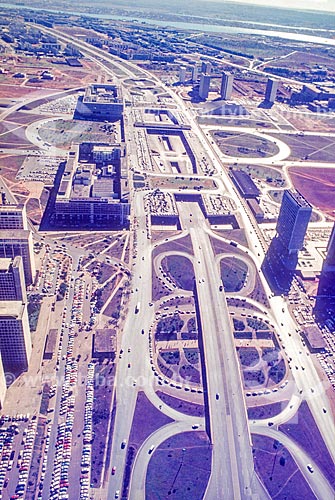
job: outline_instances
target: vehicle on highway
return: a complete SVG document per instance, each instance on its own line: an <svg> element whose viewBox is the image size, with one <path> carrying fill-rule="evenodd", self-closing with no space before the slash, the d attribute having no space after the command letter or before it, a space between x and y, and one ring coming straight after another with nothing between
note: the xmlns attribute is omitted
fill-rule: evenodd
<svg viewBox="0 0 335 500"><path fill-rule="evenodd" d="M218 400L220 396L219 397L219 393L216 393L216 400Z"/></svg>
<svg viewBox="0 0 335 500"><path fill-rule="evenodd" d="M311 464L307 464L307 468L311 474L312 472L313 474L314 470Z"/></svg>
<svg viewBox="0 0 335 500"><path fill-rule="evenodd" d="M115 495L115 499L118 499L120 494L120 491L118 490L116 490Z"/></svg>
<svg viewBox="0 0 335 500"><path fill-rule="evenodd" d="M149 454L151 454L155 447L156 446L152 445L151 446L148 451Z"/></svg>
<svg viewBox="0 0 335 500"><path fill-rule="evenodd" d="M115 475L116 470L116 466L113 466L112 471L111 470L112 475Z"/></svg>
<svg viewBox="0 0 335 500"><path fill-rule="evenodd" d="M126 447L127 441L128 440L124 439L121 444L121 448L124 449Z"/></svg>

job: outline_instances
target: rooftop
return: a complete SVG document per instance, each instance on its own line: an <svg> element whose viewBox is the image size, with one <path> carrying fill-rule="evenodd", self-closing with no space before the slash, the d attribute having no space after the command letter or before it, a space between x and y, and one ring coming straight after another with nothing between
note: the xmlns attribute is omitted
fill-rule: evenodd
<svg viewBox="0 0 335 500"><path fill-rule="evenodd" d="M8 270L12 261L12 259L10 258L0 258L0 270Z"/></svg>
<svg viewBox="0 0 335 500"><path fill-rule="evenodd" d="M12 317L21 319L24 311L25 305L20 301L0 301L0 318L7 317Z"/></svg>
<svg viewBox="0 0 335 500"><path fill-rule="evenodd" d="M292 198L300 207L305 208L312 208L310 204L308 202L298 191L288 190L285 192L292 197Z"/></svg>

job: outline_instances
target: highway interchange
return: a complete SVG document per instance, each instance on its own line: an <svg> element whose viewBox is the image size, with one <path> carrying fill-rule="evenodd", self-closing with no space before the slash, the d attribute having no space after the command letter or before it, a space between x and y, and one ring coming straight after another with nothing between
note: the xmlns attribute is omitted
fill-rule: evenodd
<svg viewBox="0 0 335 500"><path fill-rule="evenodd" d="M200 128L192 112L181 98L151 74L83 42L74 40L58 31L42 28L47 32L56 33L60 40L73 43L85 54L98 61L105 72L113 73L103 64L112 62L130 77L137 79L139 72L157 82L171 96L179 111L191 125L193 140L204 152L216 171L214 177L217 187L213 192L228 194L235 203L248 241L248 248L238 243L238 248L253 260L270 304L269 310L265 310L285 345L286 354L298 368L292 372L296 387L289 404L280 414L272 418L273 428L268 426L269 420L248 421L242 383L225 293L220 287L221 280L210 240L212 233L197 202L188 201L178 202L177 206L183 234L189 234L192 242L197 305L203 340L203 352L206 368L205 390L210 418L190 417L162 404L155 392L155 378L149 353L149 338L156 311L150 305L152 298L152 254L154 245L149 235L148 221L144 201L145 191L130 190L132 205L131 231L134 235L134 254L132 273L132 285L127 314L119 347L122 356L118 360L115 386L116 412L109 465L115 467L115 475L110 475L107 487L94 495L96 499L112 499L121 491L127 454L127 445L132 425L138 390L143 389L151 403L175 421L158 430L145 441L139 451L133 466L129 492L129 499L144 500L146 472L151 455L147 452L151 446L157 447L169 437L177 433L194 430L195 424L209 433L213 449L211 474L205 495L205 499L222 498L268 498L268 494L255 473L251 445L251 432L269 436L282 442L292 454L298 466L318 498L327 500L333 498L334 492L317 465L310 460L300 447L275 427L290 419L297 411L302 400L306 399L318 427L332 457L335 461L334 423L327 398L311 358L302 344L294 321L289 312L285 298L274 297L261 270L266 249L262 238L245 208L222 163L222 155L216 146L212 144L206 127ZM261 160L264 165L276 164L285 166L295 163L287 160L291 150L284 142L275 140L280 152L275 155ZM129 107L125 109L127 126L126 137L132 137L134 118ZM128 151L130 165L135 169L138 151L133 140ZM227 158L223 162L259 163L258 159ZM264 138L269 136L248 128L249 132ZM60 391L56 396L55 413L59 410ZM310 474L305 466L312 462L315 474ZM79 255L75 255L73 270L77 269ZM135 383L140 379L145 381L142 387ZM235 131L235 127L225 127L226 130ZM177 195L178 189L167 190ZM320 166L327 166L326 162L319 162ZM74 292L70 289L70 302ZM167 178L176 174L164 174ZM60 364L60 376L64 368ZM75 270L72 276L79 277ZM50 464L54 458L50 454Z"/></svg>

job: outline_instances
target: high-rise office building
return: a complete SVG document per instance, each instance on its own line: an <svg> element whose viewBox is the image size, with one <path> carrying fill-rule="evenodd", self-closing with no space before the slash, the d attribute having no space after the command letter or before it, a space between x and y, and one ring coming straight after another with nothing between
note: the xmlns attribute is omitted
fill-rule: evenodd
<svg viewBox="0 0 335 500"><path fill-rule="evenodd" d="M26 209L23 204L19 204L1 177L0 178L0 258L8 258L12 259L17 256L21 256L23 261L23 266L26 285L30 285L33 281L35 274L35 266L33 249L32 234L28 227L28 223L26 213Z"/></svg>
<svg viewBox="0 0 335 500"><path fill-rule="evenodd" d="M179 82L183 84L184 82L185 84L186 78L186 68L185 66L181 66L179 70Z"/></svg>
<svg viewBox="0 0 335 500"><path fill-rule="evenodd" d="M195 65L192 70L192 82L196 82L198 80L199 70L198 66Z"/></svg>
<svg viewBox="0 0 335 500"><path fill-rule="evenodd" d="M203 99L207 99L208 97L210 85L210 76L205 74L202 74L200 79L199 92L199 96Z"/></svg>
<svg viewBox="0 0 335 500"><path fill-rule="evenodd" d="M26 302L27 300L25 287L25 283L23 265L23 261L21 256L17 256L13 259L9 258L0 258L0 301L19 301Z"/></svg>
<svg viewBox="0 0 335 500"><path fill-rule="evenodd" d="M7 186L2 177L0 177L0 229L28 229L25 205L18 203L16 199Z"/></svg>
<svg viewBox="0 0 335 500"><path fill-rule="evenodd" d="M284 192L276 228L277 236L283 249L283 258L284 264L286 263L288 268L295 267L298 253L302 248L309 221L311 216L312 210L311 206L299 192L286 190Z"/></svg>
<svg viewBox="0 0 335 500"><path fill-rule="evenodd" d="M14 230L5 229L0 232L0 258L10 258L12 259L16 256L21 256L23 261L23 266L26 286L29 286L33 281L36 273L34 259L32 235L31 231L22 229Z"/></svg>
<svg viewBox="0 0 335 500"><path fill-rule="evenodd" d="M208 61L203 61L201 65L201 72L205 74L210 75L212 70L212 64Z"/></svg>
<svg viewBox="0 0 335 500"><path fill-rule="evenodd" d="M323 269L324 272L335 272L335 223L334 223L330 237L328 243L326 253L326 258L324 262Z"/></svg>
<svg viewBox="0 0 335 500"><path fill-rule="evenodd" d="M26 230L28 229L25 206L20 204L16 205L0 204L0 229L22 229Z"/></svg>
<svg viewBox="0 0 335 500"><path fill-rule="evenodd" d="M232 92L233 88L233 83L234 77L232 74L228 73L224 73L222 74L221 87L221 95L222 99L226 100L230 100Z"/></svg>
<svg viewBox="0 0 335 500"><path fill-rule="evenodd" d="M4 371L15 374L19 373L27 369L32 349L31 338L27 309L27 305L19 301L8 301L4 302L0 302L0 349Z"/></svg>
<svg viewBox="0 0 335 500"><path fill-rule="evenodd" d="M265 101L269 103L274 103L275 101L279 83L277 80L272 80L274 79L269 78L267 82L267 84L265 94Z"/></svg>

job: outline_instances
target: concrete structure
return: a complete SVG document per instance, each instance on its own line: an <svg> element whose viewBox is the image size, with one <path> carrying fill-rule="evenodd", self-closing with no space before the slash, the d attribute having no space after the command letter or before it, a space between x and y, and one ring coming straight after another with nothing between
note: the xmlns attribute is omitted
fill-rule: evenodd
<svg viewBox="0 0 335 500"><path fill-rule="evenodd" d="M18 203L16 199L8 188L3 179L0 176L0 259L13 259L17 256L21 256L23 261L24 276L22 288L22 292L18 292L17 300L21 300L21 296L25 295L24 289L25 285L30 285L33 281L35 274L35 266L33 248L32 236L31 232L28 228L28 224L25 205ZM20 266L16 260L13 272L19 274L18 270ZM2 268L2 278L5 280L9 279L9 274L6 278L6 271ZM15 278L17 284L20 278ZM2 266L6 264L2 262ZM7 300L14 300L9 298Z"/></svg>
<svg viewBox="0 0 335 500"><path fill-rule="evenodd" d="M335 272L335 224L334 224L328 243L326 253L326 258L324 262L323 271L326 272Z"/></svg>
<svg viewBox="0 0 335 500"><path fill-rule="evenodd" d="M74 145L70 150L56 198L50 222L53 226L68 227L73 225L83 227L93 226L114 228L127 226L131 209L129 203L122 201L120 151L119 147L114 147L99 145L91 145L91 153L87 156L99 159L99 168L93 163L80 163L79 158L80 146Z"/></svg>
<svg viewBox="0 0 335 500"><path fill-rule="evenodd" d="M117 345L116 332L114 329L98 329L93 336L92 343L92 357L101 360L106 359L115 359L115 353L117 349Z"/></svg>
<svg viewBox="0 0 335 500"><path fill-rule="evenodd" d="M233 88L233 83L234 77L232 74L228 73L224 73L222 74L221 87L221 91L220 91L222 99L226 100L230 100L232 92Z"/></svg>
<svg viewBox="0 0 335 500"><path fill-rule="evenodd" d="M267 84L265 94L265 101L269 103L274 103L275 101L279 83L277 80L272 80L274 79L269 78L267 82Z"/></svg>
<svg viewBox="0 0 335 500"><path fill-rule="evenodd" d="M121 156L121 148L119 144L115 144L117 145L108 146L104 145L93 145L92 150L92 157L94 162L97 163L104 163L116 160L119 160Z"/></svg>
<svg viewBox="0 0 335 500"><path fill-rule="evenodd" d="M27 310L27 305L19 301L10 301L8 302L0 302L0 349L4 370L5 372L10 373L17 374L27 369L32 349L30 331Z"/></svg>
<svg viewBox="0 0 335 500"><path fill-rule="evenodd" d="M43 359L52 359L53 355L54 355L57 349L57 342L58 330L56 329L50 329L45 341L44 353L43 354Z"/></svg>
<svg viewBox="0 0 335 500"><path fill-rule="evenodd" d="M185 66L181 66L179 70L179 83L184 84L186 80L186 68Z"/></svg>
<svg viewBox="0 0 335 500"><path fill-rule="evenodd" d="M2 204L0 206L0 229L28 229L27 223L26 212L25 206L21 204L16 205Z"/></svg>
<svg viewBox="0 0 335 500"><path fill-rule="evenodd" d="M87 88L84 96L80 96L77 102L76 113L89 119L104 119L115 120L121 118L123 111L123 100L120 88L114 85L104 84L92 84Z"/></svg>
<svg viewBox="0 0 335 500"><path fill-rule="evenodd" d="M200 79L199 92L199 96L203 99L207 99L208 97L210 85L210 76L205 74L202 74Z"/></svg>
<svg viewBox="0 0 335 500"><path fill-rule="evenodd" d="M20 301L25 302L27 301L22 257L17 255L14 259L6 258L0 258L0 301Z"/></svg>
<svg viewBox="0 0 335 500"><path fill-rule="evenodd" d="M264 213L262 209L256 199L252 198L247 200L247 203L253 214L257 222L259 223L263 222L264 218Z"/></svg>
<svg viewBox="0 0 335 500"><path fill-rule="evenodd" d="M309 348L310 352L314 353L319 352L326 352L327 345L324 339L321 331L317 325L312 325L304 328L303 335Z"/></svg>
<svg viewBox="0 0 335 500"><path fill-rule="evenodd" d="M199 73L199 69L198 66L195 65L192 70L192 82L197 82Z"/></svg>
<svg viewBox="0 0 335 500"><path fill-rule="evenodd" d="M14 230L5 229L0 231L0 258L8 258L12 259L17 256L21 256L22 257L25 280L26 285L28 286L33 283L36 271L34 259L32 235L31 231L22 229Z"/></svg>
<svg viewBox="0 0 335 500"><path fill-rule="evenodd" d="M3 179L0 176L0 229L28 229L26 213L26 210L24 205L17 202L16 198L14 196L8 188Z"/></svg>
<svg viewBox="0 0 335 500"><path fill-rule="evenodd" d="M245 171L241 170L230 170L229 175L231 176L234 183L243 197L247 199L256 198L260 195L260 192L250 176Z"/></svg>
<svg viewBox="0 0 335 500"><path fill-rule="evenodd" d="M207 61L203 61L201 65L201 72L205 74L210 75L212 70L212 66L211 62Z"/></svg>

